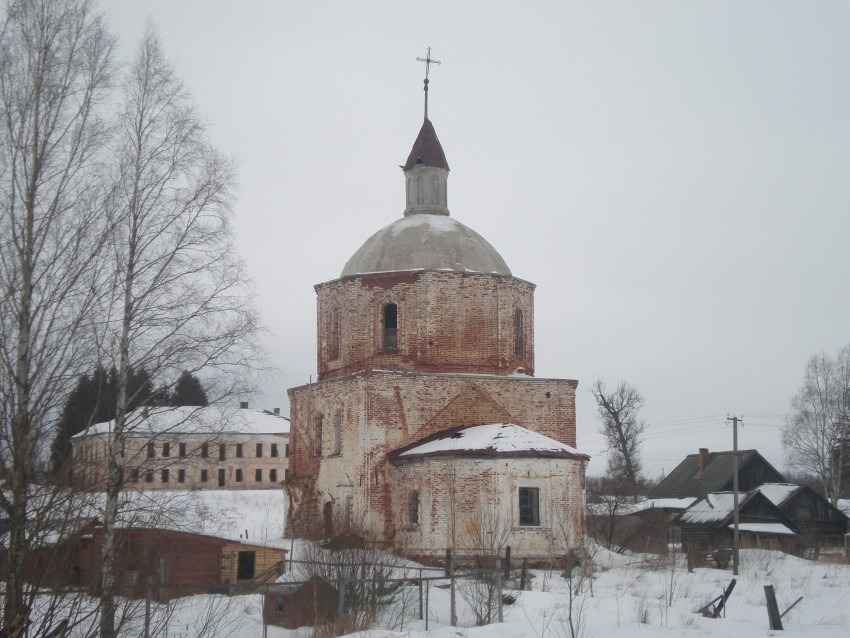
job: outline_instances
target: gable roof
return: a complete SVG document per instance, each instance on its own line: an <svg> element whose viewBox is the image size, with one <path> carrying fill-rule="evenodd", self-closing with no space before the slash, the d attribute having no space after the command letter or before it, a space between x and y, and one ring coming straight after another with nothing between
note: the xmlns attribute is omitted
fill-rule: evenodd
<svg viewBox="0 0 850 638"><path fill-rule="evenodd" d="M693 525L706 526L712 528L722 527L733 523L734 513L734 493L730 492L708 493L703 498L699 499L678 516L678 521L684 525ZM739 515L745 518L752 518L754 511L759 520L742 521L741 524L754 525L767 525L766 529L758 530L751 527L748 531L769 532L776 523L786 527L786 531L772 529L772 533L796 533L788 527L791 523L778 507L758 489L739 495ZM765 513L773 518L765 518Z"/></svg>
<svg viewBox="0 0 850 638"><path fill-rule="evenodd" d="M734 456L733 451L706 452L707 460L701 468L701 453L689 455L646 496L650 499L670 498L701 497L708 493L726 491L730 489L733 478ZM760 477L753 485L742 485L740 490L745 491L765 482L785 482L785 477L754 449L739 451L739 477L745 473L745 468L758 466Z"/></svg>

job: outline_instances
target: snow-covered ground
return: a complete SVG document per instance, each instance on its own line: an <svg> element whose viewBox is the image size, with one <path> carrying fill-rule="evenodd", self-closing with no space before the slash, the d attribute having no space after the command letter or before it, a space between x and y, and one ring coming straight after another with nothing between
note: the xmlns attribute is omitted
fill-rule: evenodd
<svg viewBox="0 0 850 638"><path fill-rule="evenodd" d="M689 575L682 554L667 558L648 555L618 555L600 549L595 556L592 580L574 578L573 620L578 624L576 635L585 637L714 636L737 638L772 635L792 637L834 637L850 635L850 565L830 562L811 562L777 552L762 550L742 550L740 574L723 618L709 619L695 612L724 590L733 577L731 570L699 568ZM425 631L423 622L415 619L415 609L409 609L402 627L399 614L392 614L394 627L380 627L354 635L375 638L417 637L442 638L508 638L572 638L565 619L569 610L569 584L558 572L534 571L533 590L517 593L517 602L504 608L505 622L475 628L473 614L458 596L459 627L449 626L449 592L433 586L429 589L429 631ZM169 623L168 637L195 638L200 623L211 607L219 611L219 636L251 638L263 636L260 596L245 596L212 603L210 597L198 596L178 602ZM770 631L763 586L773 584L781 612L802 595L803 600L783 618L785 632ZM269 626L268 638L308 638L313 632L306 628L294 631Z"/></svg>

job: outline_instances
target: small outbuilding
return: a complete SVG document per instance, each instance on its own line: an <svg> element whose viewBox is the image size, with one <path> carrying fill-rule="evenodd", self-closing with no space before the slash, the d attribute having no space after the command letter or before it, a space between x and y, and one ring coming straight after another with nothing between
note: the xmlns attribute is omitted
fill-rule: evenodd
<svg viewBox="0 0 850 638"><path fill-rule="evenodd" d="M338 589L319 576L314 576L305 582L280 582L269 586L264 596L264 615L265 623L290 629L306 626L313 627L331 622L336 618L338 602Z"/></svg>

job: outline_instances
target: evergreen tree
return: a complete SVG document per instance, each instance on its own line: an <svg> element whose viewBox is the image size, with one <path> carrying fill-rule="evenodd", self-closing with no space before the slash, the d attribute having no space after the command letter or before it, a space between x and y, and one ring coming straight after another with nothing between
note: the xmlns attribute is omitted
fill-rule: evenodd
<svg viewBox="0 0 850 638"><path fill-rule="evenodd" d="M179 378L170 397L169 405L176 406L204 406L208 405L208 398L200 380L188 371L184 371Z"/></svg>

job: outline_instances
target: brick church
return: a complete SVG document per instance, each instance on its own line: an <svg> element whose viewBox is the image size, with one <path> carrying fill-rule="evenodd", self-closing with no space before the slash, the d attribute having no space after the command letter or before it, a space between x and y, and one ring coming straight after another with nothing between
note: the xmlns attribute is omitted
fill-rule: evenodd
<svg viewBox="0 0 850 638"><path fill-rule="evenodd" d="M575 380L534 378L534 284L513 276L503 258L482 236L450 216L447 201L448 162L426 110L426 116L403 169L406 199L403 216L372 235L345 264L338 279L316 285L318 382L289 389L291 420L289 475L284 485L290 500L287 535L325 537L349 531L412 556L439 555L448 548L480 550L482 544L511 547L515 555L542 556L580 546L584 538L584 472L588 457L576 450Z"/></svg>

